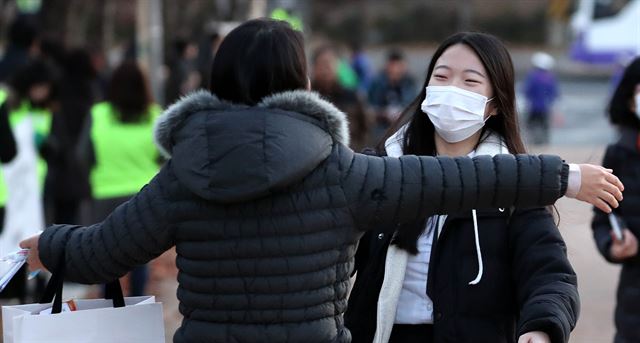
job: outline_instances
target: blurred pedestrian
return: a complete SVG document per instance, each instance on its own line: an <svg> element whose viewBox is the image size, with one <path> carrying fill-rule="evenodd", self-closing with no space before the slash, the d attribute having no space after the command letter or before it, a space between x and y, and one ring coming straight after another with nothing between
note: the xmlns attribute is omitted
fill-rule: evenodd
<svg viewBox="0 0 640 343"><path fill-rule="evenodd" d="M408 74L406 62L403 53L397 50L393 50L388 53L386 64L383 71L373 80L369 89L368 97L369 103L374 109L377 121L374 137L377 141L398 117L402 109L409 105L415 97L417 93L417 86L414 79Z"/></svg>
<svg viewBox="0 0 640 343"><path fill-rule="evenodd" d="M594 238L599 251L607 261L622 265L617 293L617 303L615 311L615 320L616 330L614 343L640 342L640 255L638 251L638 237L640 237L640 76L640 58L636 58L626 69L612 97L608 107L610 122L619 129L620 136L617 142L608 146L603 161L603 166L614 169L616 173L625 184L625 200L614 212L617 218L621 219L622 237L617 237L612 230L610 219L606 213L596 209L592 224Z"/></svg>
<svg viewBox="0 0 640 343"><path fill-rule="evenodd" d="M55 223L68 222L78 222L80 205L84 201L90 199L89 172L85 165L78 160L76 150L79 142L79 138L94 102L94 88L95 74L89 53L85 49L75 48L63 54L61 69L61 79L58 86L58 106L53 117L50 140L55 143L55 147L51 149L48 158L48 171L45 189L46 193L49 222Z"/></svg>
<svg viewBox="0 0 640 343"><path fill-rule="evenodd" d="M9 246L13 235L25 235L24 231L38 230L38 227L24 227L17 224L42 227L44 223L43 203L44 183L47 172L47 158L53 144L50 138L53 104L55 100L55 91L52 73L46 63L35 58L14 72L9 81L10 93L1 107L0 115L7 118L15 139L16 153L10 162L14 162L35 148L39 156L35 159L21 165L20 180L6 181L5 200L17 199L13 208L5 214L3 224L8 226L2 230L12 230L12 234L2 236L3 247ZM0 295L3 298L18 298L24 302L28 296L26 282L26 268L22 268L14 277ZM25 126L31 127L26 132L33 137L16 136L16 130ZM3 177L10 175L7 170ZM6 144L5 136L2 144ZM17 191L21 192L18 197Z"/></svg>
<svg viewBox="0 0 640 343"><path fill-rule="evenodd" d="M164 154L172 156L157 175L130 200L116 209L104 222L86 228L70 225L53 226L19 244L30 249L29 262L32 268L44 267L55 272L63 262L67 279L88 283L111 281L137 265L144 264L176 244L180 308L185 320L174 336L174 342L350 342L350 333L342 324L357 243L363 232L377 225L395 225L436 213L514 205L549 205L565 193L569 167L558 156L502 156L477 158L419 157L382 158L354 153L349 147L348 124L344 114L310 90L303 35L282 21L258 19L241 24L224 39L213 63L211 90L195 92L172 106L157 121L155 138ZM594 174L583 173L581 196L596 204L603 196L615 207L622 185L603 168L584 166ZM500 175L539 175L522 183L516 177L495 179Z"/></svg>
<svg viewBox="0 0 640 343"><path fill-rule="evenodd" d="M152 126L160 111L160 107L154 103L146 76L135 61L126 60L114 70L109 83L106 101L94 105L91 109L91 114L86 122L85 129L80 139L79 145L81 160L86 162L90 171L91 192L93 200L91 222L98 223L106 219L110 213L133 196L147 183L152 179L159 169L159 154L153 142ZM148 276L147 267L142 265L133 269L130 279L130 295L134 296L143 295Z"/></svg>
<svg viewBox="0 0 640 343"><path fill-rule="evenodd" d="M351 66L356 74L358 78L358 86L357 88L358 92L366 96L372 80L372 69L371 62L369 57L363 49L361 44L358 42L353 42L350 47L351 47Z"/></svg>
<svg viewBox="0 0 640 343"><path fill-rule="evenodd" d="M48 64L42 60L36 58L17 70L10 80L9 85L12 91L12 96L9 103L9 119L11 126L15 127L28 118L30 119L34 130L34 138L35 146L41 156L38 164L38 178L43 191L47 172L47 157L55 143L49 140L51 131L53 117L52 110L55 106L57 91L53 72Z"/></svg>
<svg viewBox="0 0 640 343"><path fill-rule="evenodd" d="M30 17L19 17L9 26L8 43L7 48L4 54L0 60L0 84L7 82L12 74L30 61L37 53L37 29Z"/></svg>
<svg viewBox="0 0 640 343"><path fill-rule="evenodd" d="M550 120L551 120L554 102L557 98L559 94L558 83L555 76L552 71L555 62L552 56L543 52L538 52L532 55L531 61L533 68L526 77L524 85L524 93L527 101L528 119L528 125L532 138L533 144L548 144L549 140Z"/></svg>
<svg viewBox="0 0 640 343"><path fill-rule="evenodd" d="M333 47L327 45L316 49L312 57L312 82L311 80L312 89L319 93L347 115L350 125L349 125L351 141L350 147L355 151L359 151L369 144L369 138L371 123L370 118L363 103L360 99L355 91L344 88L338 81L337 68L338 58Z"/></svg>
<svg viewBox="0 0 640 343"><path fill-rule="evenodd" d="M201 83L201 79L198 67L198 46L189 40L179 39L174 42L174 54L170 65L169 76L166 84L165 95L165 103L170 104L177 100L180 97L200 87Z"/></svg>
<svg viewBox="0 0 640 343"><path fill-rule="evenodd" d="M378 226L361 240L356 257L356 281L350 297L345 322L352 334L353 342L383 342L400 343L423 342L503 342L538 343L567 342L578 318L579 304L576 276L567 258L565 244L549 210L542 207L495 208L487 210L452 212L416 220L397 227ZM438 156L470 156L526 153L519 131L515 102L513 63L506 48L496 37L479 33L458 33L446 39L435 52L429 64L423 90L381 143L379 154L395 157L403 155ZM520 182L541 177L535 173L520 174ZM469 174L462 178L466 180L477 176ZM570 189L575 195L580 186ZM497 175L498 181L506 176Z"/></svg>

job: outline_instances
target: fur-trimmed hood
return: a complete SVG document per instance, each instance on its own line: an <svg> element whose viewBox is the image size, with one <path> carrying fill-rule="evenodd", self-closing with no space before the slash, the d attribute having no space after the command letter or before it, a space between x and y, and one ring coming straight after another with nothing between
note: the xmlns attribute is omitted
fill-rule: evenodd
<svg viewBox="0 0 640 343"><path fill-rule="evenodd" d="M265 98L256 106L233 104L219 99L208 91L200 90L186 96L168 108L157 120L154 130L156 144L163 155L171 158L171 167L179 178L190 190L206 199L221 202L240 202L267 195L271 192L300 180L321 163L330 153L334 143L349 144L349 133L346 115L311 91L291 91L275 94Z"/></svg>
<svg viewBox="0 0 640 343"><path fill-rule="evenodd" d="M263 99L255 108L274 109L302 113L323 123L329 134L338 142L348 146L350 141L347 116L328 101L324 100L315 92L297 90L274 94ZM172 154L172 134L194 113L205 111L218 111L247 109L249 106L231 103L220 99L215 95L205 90L197 90L185 96L167 108L155 123L154 132L154 138L157 146L164 157L169 158Z"/></svg>

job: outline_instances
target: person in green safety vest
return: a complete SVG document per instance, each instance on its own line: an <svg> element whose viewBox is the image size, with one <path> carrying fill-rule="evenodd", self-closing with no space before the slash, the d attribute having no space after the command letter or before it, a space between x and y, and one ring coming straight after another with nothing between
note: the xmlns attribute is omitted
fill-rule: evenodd
<svg viewBox="0 0 640 343"><path fill-rule="evenodd" d="M42 61L38 60L34 60L18 70L9 83L15 94L9 107L9 121L12 128L14 128L28 118L32 121L35 146L38 150L41 156L38 161L37 172L41 187L44 189L44 183L47 171L47 164L45 158L48 147L48 143L47 139L51 131L52 117L52 113L50 109L53 101L54 85L52 73L49 67Z"/></svg>
<svg viewBox="0 0 640 343"><path fill-rule="evenodd" d="M303 31L303 24L301 18L292 13L290 9L279 7L272 11L270 17L272 19L285 21L289 23L294 30Z"/></svg>
<svg viewBox="0 0 640 343"><path fill-rule="evenodd" d="M47 164L45 158L52 145L48 138L51 130L52 118L51 109L55 99L54 80L53 75L47 64L40 60L32 60L13 72L8 84L11 96L7 96L9 92L5 92L3 106L5 113L0 114L0 118L5 117L12 132L27 119L31 120L33 131L33 137L34 145L39 154L36 168L39 181L42 199L44 199L44 183L47 171ZM26 267L15 276L1 294L0 298L18 298L22 301L26 299L27 294L26 281ZM7 200L9 195L4 187L8 186L2 182L0 193L4 193L3 197ZM21 150L16 146L16 152Z"/></svg>
<svg viewBox="0 0 640 343"><path fill-rule="evenodd" d="M162 109L153 102L145 75L135 61L125 61L113 73L108 86L106 101L95 104L91 110L91 114L80 140L81 158L89 164L91 190L93 199L91 221L97 223L102 221L117 207L134 195L155 176L159 169L160 156L153 142L153 124ZM132 270L130 282L130 292L132 296L143 295L147 277L146 265Z"/></svg>

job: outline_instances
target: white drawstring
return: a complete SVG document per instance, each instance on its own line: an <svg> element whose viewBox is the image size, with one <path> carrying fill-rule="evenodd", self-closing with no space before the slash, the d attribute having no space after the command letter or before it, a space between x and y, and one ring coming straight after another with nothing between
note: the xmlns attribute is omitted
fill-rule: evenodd
<svg viewBox="0 0 640 343"><path fill-rule="evenodd" d="M475 208L472 212L474 228L475 241L477 256L479 267L478 273L476 277L473 281L469 282L469 285L475 285L479 283L482 278L483 272L483 263L480 245L476 211Z"/></svg>

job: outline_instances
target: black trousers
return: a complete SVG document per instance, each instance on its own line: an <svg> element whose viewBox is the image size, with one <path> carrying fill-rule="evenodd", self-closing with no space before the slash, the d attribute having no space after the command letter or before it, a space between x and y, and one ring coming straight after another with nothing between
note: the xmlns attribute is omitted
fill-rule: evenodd
<svg viewBox="0 0 640 343"><path fill-rule="evenodd" d="M427 324L412 325L408 324L394 324L391 335L388 343L411 343L415 342L426 343L433 343L433 325Z"/></svg>

